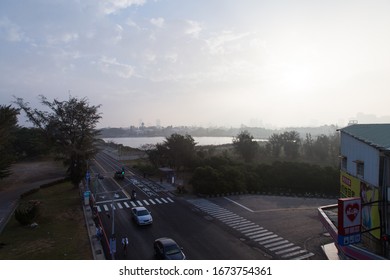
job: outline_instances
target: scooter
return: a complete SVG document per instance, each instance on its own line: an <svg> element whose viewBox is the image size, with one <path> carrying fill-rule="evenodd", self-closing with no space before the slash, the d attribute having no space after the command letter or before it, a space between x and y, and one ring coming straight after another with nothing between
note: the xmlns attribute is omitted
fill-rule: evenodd
<svg viewBox="0 0 390 280"><path fill-rule="evenodd" d="M136 200L136 192L137 191L133 190L131 195L131 199L134 200Z"/></svg>

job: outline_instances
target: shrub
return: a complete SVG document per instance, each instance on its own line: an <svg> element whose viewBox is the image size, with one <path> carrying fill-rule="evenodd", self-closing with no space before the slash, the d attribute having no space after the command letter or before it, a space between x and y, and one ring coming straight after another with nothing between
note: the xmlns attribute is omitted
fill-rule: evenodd
<svg viewBox="0 0 390 280"><path fill-rule="evenodd" d="M35 200L31 200L29 201L20 203L18 207L15 211L15 219L22 225L28 225L32 223L39 215L40 205L40 201Z"/></svg>

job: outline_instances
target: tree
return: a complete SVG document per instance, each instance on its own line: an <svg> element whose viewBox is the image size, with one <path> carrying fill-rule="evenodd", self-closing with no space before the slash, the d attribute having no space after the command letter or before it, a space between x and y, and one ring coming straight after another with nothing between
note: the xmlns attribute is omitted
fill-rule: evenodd
<svg viewBox="0 0 390 280"><path fill-rule="evenodd" d="M313 145L313 152L315 156L319 159L324 160L322 161L327 161L329 156L330 144L329 137L323 134L321 135L319 135Z"/></svg>
<svg viewBox="0 0 390 280"><path fill-rule="evenodd" d="M233 140L233 145L235 150L242 156L246 163L247 162L252 162L255 157L258 151L258 145L254 140L253 142L253 137L247 130L240 132Z"/></svg>
<svg viewBox="0 0 390 280"><path fill-rule="evenodd" d="M155 145L146 145L141 148L147 153L147 154L151 163L156 167L161 166L168 166L174 168L178 170L183 167L190 167L193 163L196 156L195 148L196 144L192 136L188 135L183 136L175 133L165 139L164 143L159 143Z"/></svg>
<svg viewBox="0 0 390 280"><path fill-rule="evenodd" d="M55 99L51 102L45 97L41 95L40 100L42 104L50 109L50 112L30 108L28 103L25 103L22 98L16 98L15 102L26 114L29 120L36 127L45 132L59 159L61 159L67 168L67 173L74 186L78 185L86 173L88 162L98 151L97 144L97 135L100 133L95 128L101 116L98 112L100 105L96 106L90 106L86 98L79 99L70 95L68 101L60 101Z"/></svg>
<svg viewBox="0 0 390 280"><path fill-rule="evenodd" d="M49 154L50 152L50 147L47 143L46 135L42 133L40 129L32 127L19 127L15 133L15 139L13 142L13 152L17 158L17 160L36 157Z"/></svg>
<svg viewBox="0 0 390 280"><path fill-rule="evenodd" d="M185 136L175 133L173 134L164 141L163 145L166 149L167 156L170 166L178 169L178 170L182 167L186 166L186 167L190 166L195 156L195 148L196 144L194 140L190 135L186 134Z"/></svg>
<svg viewBox="0 0 390 280"><path fill-rule="evenodd" d="M284 152L287 158L291 159L295 159L298 157L299 153L299 149L301 141L301 140L297 131L285 131L281 136L283 142L283 146Z"/></svg>
<svg viewBox="0 0 390 280"><path fill-rule="evenodd" d="M190 181L189 182L193 187L195 192L201 194L209 194L218 193L219 189L217 186L220 180L220 173L215 169L210 166L205 165L207 166L196 168L192 177Z"/></svg>
<svg viewBox="0 0 390 280"><path fill-rule="evenodd" d="M303 143L303 151L304 155L307 159L311 159L313 156L313 147L314 141L310 133L306 133L306 138Z"/></svg>
<svg viewBox="0 0 390 280"><path fill-rule="evenodd" d="M283 146L283 140L281 136L278 134L274 133L269 137L267 145L267 149L270 150L271 154L275 157L279 157Z"/></svg>
<svg viewBox="0 0 390 280"><path fill-rule="evenodd" d="M169 165L168 162L168 158L167 160L168 151L164 144L158 143L155 145L151 144L147 144L142 146L141 149L145 151L145 152L148 156L149 160L154 167L164 166L165 165Z"/></svg>
<svg viewBox="0 0 390 280"><path fill-rule="evenodd" d="M0 155L1 153L0 162L0 179L4 178L10 175L11 173L10 169L13 159L12 153L11 153L10 149L14 140L15 131L17 130L17 117L19 113L19 109L12 108L9 106L1 105L0 108Z"/></svg>

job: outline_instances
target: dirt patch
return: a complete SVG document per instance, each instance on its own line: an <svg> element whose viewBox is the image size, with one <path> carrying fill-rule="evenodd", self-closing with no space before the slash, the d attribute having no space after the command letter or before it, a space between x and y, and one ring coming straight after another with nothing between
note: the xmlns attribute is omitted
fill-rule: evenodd
<svg viewBox="0 0 390 280"><path fill-rule="evenodd" d="M0 181L0 191L2 191L10 188L14 189L46 180L55 179L60 178L65 176L66 171L61 162L55 161L51 159L36 161L24 162L13 164L11 168L12 174L8 177Z"/></svg>

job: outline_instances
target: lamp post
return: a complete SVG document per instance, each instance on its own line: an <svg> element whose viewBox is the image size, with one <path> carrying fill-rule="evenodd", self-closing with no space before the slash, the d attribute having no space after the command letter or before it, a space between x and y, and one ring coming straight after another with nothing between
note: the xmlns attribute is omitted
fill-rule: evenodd
<svg viewBox="0 0 390 280"><path fill-rule="evenodd" d="M111 204L112 210L112 232L110 240L110 250L112 257L113 261L115 259L116 247L115 229L115 221L114 208L113 199Z"/></svg>

